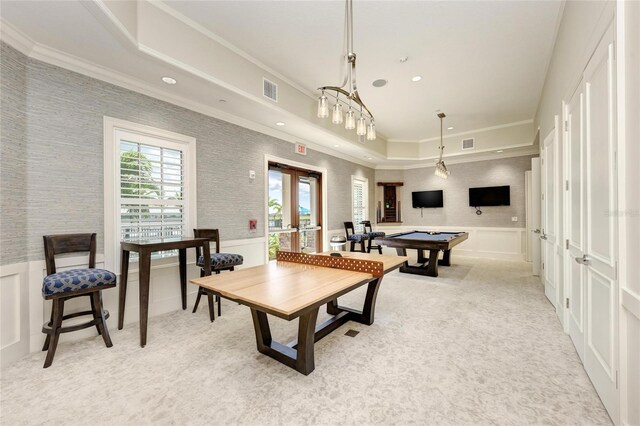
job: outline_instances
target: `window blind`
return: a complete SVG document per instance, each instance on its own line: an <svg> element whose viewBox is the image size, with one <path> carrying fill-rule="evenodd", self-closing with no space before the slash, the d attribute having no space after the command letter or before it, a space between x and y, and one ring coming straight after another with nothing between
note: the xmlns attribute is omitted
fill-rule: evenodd
<svg viewBox="0 0 640 426"><path fill-rule="evenodd" d="M354 179L353 182L353 219L354 227L356 232L364 232L364 226L360 223L367 218L366 216L367 202L366 198L367 194L367 184L364 180Z"/></svg>
<svg viewBox="0 0 640 426"><path fill-rule="evenodd" d="M120 236L122 240L131 240L179 237L183 235L185 228L184 171L183 151L125 140L120 140Z"/></svg>

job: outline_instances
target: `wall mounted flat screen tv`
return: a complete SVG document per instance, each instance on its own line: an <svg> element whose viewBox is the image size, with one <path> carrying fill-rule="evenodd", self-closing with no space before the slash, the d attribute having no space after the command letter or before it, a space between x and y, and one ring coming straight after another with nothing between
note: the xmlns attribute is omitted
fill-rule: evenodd
<svg viewBox="0 0 640 426"><path fill-rule="evenodd" d="M432 191L426 191L412 192L412 200L413 208L439 208L443 207L443 190L434 190Z"/></svg>
<svg viewBox="0 0 640 426"><path fill-rule="evenodd" d="M510 186L496 186L494 187L489 187L469 188L469 206L473 207L490 206L510 206Z"/></svg>

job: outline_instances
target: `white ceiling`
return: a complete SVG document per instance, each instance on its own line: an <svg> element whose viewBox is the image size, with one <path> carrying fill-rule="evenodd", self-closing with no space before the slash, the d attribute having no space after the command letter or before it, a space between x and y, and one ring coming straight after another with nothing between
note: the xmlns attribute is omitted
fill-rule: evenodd
<svg viewBox="0 0 640 426"><path fill-rule="evenodd" d="M420 140L439 135L439 123L434 111L440 109L447 114L446 124L461 132L530 119L534 117L552 52L561 1L371 1L355 0L354 5L354 49L357 55L359 90L362 98L374 115L379 129L391 140ZM344 1L184 1L165 1L165 4L311 91L322 85L341 83L341 60L343 41ZM383 88L373 88L370 83L377 78L389 79L389 84ZM418 84L410 81L415 74L424 78ZM398 59L406 55L410 59L402 65Z"/></svg>
<svg viewBox="0 0 640 426"><path fill-rule="evenodd" d="M447 113L446 126L453 126L452 136L479 129L532 119L535 113L552 49L561 3L556 1L516 2L421 2L356 0L354 5L355 31L355 50L358 56L358 79L362 98L375 115L380 133L392 140L423 140L439 136L439 123L434 110L441 109ZM369 165L405 166L411 159L393 159L309 122L293 113L267 107L171 64L139 52L91 1L1 1L0 15L4 40L10 27L27 40L23 51L35 58L68 68L287 140L314 143L317 149ZM343 1L169 1L164 4L308 90L315 93L316 86L340 83L344 9ZM167 86L159 80L165 74L178 78L179 85ZM372 88L371 81L378 78L388 79L390 84L380 89ZM468 152L464 157L481 157L484 152ZM423 80L414 84L409 78L420 74ZM512 141L505 141L504 149L518 155L509 145ZM399 64L399 57L409 55L407 63ZM286 121L286 127L275 127L276 121ZM426 157L419 162L433 164Z"/></svg>

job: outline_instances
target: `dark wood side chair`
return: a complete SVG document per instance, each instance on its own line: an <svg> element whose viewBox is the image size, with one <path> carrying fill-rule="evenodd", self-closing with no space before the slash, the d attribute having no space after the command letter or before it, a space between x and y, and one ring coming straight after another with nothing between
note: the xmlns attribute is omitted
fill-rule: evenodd
<svg viewBox="0 0 640 426"><path fill-rule="evenodd" d="M215 252L211 252L211 272L217 274L225 270L234 271L234 267L243 264L243 256L238 254L224 253L220 253L220 241L218 229L194 229L194 237L199 238L209 238L211 242L215 242ZM205 288L199 287L198 293L192 313L196 312L202 295L206 295L208 299L210 320L213 322L215 318L214 307L214 295ZM200 276L205 276L204 265L204 258L198 246L196 249L196 264L201 267ZM215 299L218 303L218 316L221 316L221 305L220 296L215 296Z"/></svg>
<svg viewBox="0 0 640 426"><path fill-rule="evenodd" d="M95 326L98 332L102 337L107 347L113 347L106 323L109 313L103 309L101 291L116 286L116 274L107 270L95 268L96 242L96 233L90 234L44 235L44 245L47 274L43 281L43 296L45 300L52 300L53 304L50 321L43 326L42 330L47 336L42 350L47 352L44 368L48 368L52 364L60 334ZM89 263L88 268L73 269L60 272L56 272L55 255L75 252L89 252ZM86 296L90 298L91 310L64 315L64 301L81 296ZM78 317L85 315L93 315L93 320L83 323L67 327L62 327L62 322L67 319Z"/></svg>
<svg viewBox="0 0 640 426"><path fill-rule="evenodd" d="M364 225L364 232L368 237L368 245L367 252L370 253L372 248L377 249L379 254L382 254L382 246L379 244L373 244L374 240L378 237L382 237L386 236L386 232L377 231L373 231L372 226L370 221L363 221L360 223Z"/></svg>
<svg viewBox="0 0 640 426"><path fill-rule="evenodd" d="M366 250L366 241L368 240L368 236L365 234L355 234L355 228L353 222L344 222L344 225L347 239L350 243L350 251L353 252L355 251L355 245L360 243L360 251L364 253Z"/></svg>

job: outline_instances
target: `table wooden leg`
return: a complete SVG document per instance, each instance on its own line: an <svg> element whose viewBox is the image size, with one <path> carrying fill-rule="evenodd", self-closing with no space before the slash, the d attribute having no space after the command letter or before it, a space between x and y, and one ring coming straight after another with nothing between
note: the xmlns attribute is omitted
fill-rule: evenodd
<svg viewBox="0 0 640 426"><path fill-rule="evenodd" d="M438 262L439 250L437 249L431 249L430 252L429 257L429 261L427 269L427 274L428 276L437 277L438 275L438 268L437 270Z"/></svg>
<svg viewBox="0 0 640 426"><path fill-rule="evenodd" d="M140 250L139 271L139 304L140 310L139 314L140 320L140 343L141 347L145 347L147 338L148 308L149 306L149 292L150 270L150 262L151 252L144 250Z"/></svg>
<svg viewBox="0 0 640 426"><path fill-rule="evenodd" d="M186 249L179 249L179 265L180 285L181 295L182 309L186 311L187 305L187 297L186 292L187 292L186 288L187 284L186 273Z"/></svg>
<svg viewBox="0 0 640 426"><path fill-rule="evenodd" d="M128 250L122 250L121 255L121 271L119 287L119 299L118 322L118 329L122 330L124 320L127 285L128 277L128 273L130 253Z"/></svg>
<svg viewBox="0 0 640 426"><path fill-rule="evenodd" d="M443 260L439 260L439 264L445 266L450 266L450 254L451 250L444 250L443 256Z"/></svg>
<svg viewBox="0 0 640 426"><path fill-rule="evenodd" d="M314 355L315 329L318 312L318 307L299 317L298 340L295 369L305 375L310 374L315 368Z"/></svg>

